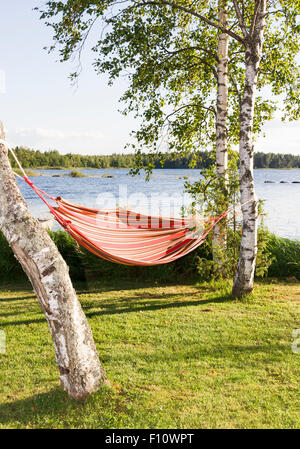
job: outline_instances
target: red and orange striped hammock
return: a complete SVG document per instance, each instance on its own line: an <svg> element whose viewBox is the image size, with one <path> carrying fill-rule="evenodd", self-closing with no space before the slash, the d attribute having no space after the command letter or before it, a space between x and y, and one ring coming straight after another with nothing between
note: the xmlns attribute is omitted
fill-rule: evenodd
<svg viewBox="0 0 300 449"><path fill-rule="evenodd" d="M101 210L84 207L65 200L60 197L54 198L35 186L28 177L24 176L26 182L46 204L57 221L80 245L105 260L126 265L144 266L166 264L186 255L201 245L205 240L210 231L227 213L208 219L203 219L195 225L194 219L156 217L135 213L124 209L108 210ZM46 197L55 202L55 207L49 203Z"/></svg>
<svg viewBox="0 0 300 449"><path fill-rule="evenodd" d="M106 260L126 265L139 265L143 266L158 265L172 262L198 248L205 240L208 234L221 219L227 215L228 211L216 217L201 220L196 224L193 219L156 217L135 213L124 209L108 210L101 210L84 207L65 200L60 197L54 198L34 185L27 176L14 152L5 140L0 139L0 143L6 146L10 150L24 177L14 173L15 175L22 178L45 203L56 220L80 245L100 257ZM57 206L52 206L46 198L55 202Z"/></svg>

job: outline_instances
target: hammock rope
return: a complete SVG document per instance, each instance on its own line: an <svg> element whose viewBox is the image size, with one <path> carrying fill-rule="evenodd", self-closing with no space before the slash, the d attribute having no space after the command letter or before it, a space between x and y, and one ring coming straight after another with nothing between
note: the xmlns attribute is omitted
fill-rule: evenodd
<svg viewBox="0 0 300 449"><path fill-rule="evenodd" d="M106 260L126 265L139 266L158 265L172 262L194 250L202 244L211 230L227 215L228 211L216 217L201 220L196 226L192 219L157 217L136 213L125 209L105 210L88 208L68 201L60 197L55 198L36 186L27 176L17 157L6 141L0 139L0 144L4 144L11 152L23 176L13 173L25 181L46 205L57 222L83 247L100 257ZM52 205L49 200L57 205Z"/></svg>

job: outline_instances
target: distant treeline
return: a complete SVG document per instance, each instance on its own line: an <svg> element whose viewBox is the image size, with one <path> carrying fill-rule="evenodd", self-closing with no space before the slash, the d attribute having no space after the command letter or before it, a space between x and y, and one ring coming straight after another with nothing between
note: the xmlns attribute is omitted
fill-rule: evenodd
<svg viewBox="0 0 300 449"><path fill-rule="evenodd" d="M119 168L133 168L135 156L132 154L117 154L98 156L75 154L70 153L63 155L56 150L42 152L16 146L15 151L19 160L24 168L94 168L98 169ZM272 168L276 169L289 168L300 168L300 156L288 154L278 154L257 152L254 158L254 168ZM164 161L163 168L178 168L176 169L190 168L194 158L192 154L181 156L177 154L167 154L163 156ZM150 162L156 168L162 168L162 155L151 156L143 154L140 161L142 166L147 166ZM208 166L213 162L208 152L198 152L197 158L197 162L191 166L200 169ZM16 166L15 160L11 157L12 167Z"/></svg>
<svg viewBox="0 0 300 449"><path fill-rule="evenodd" d="M267 153L257 152L254 156L254 168L272 168L276 169L293 168L300 168L300 155L285 154L281 154Z"/></svg>

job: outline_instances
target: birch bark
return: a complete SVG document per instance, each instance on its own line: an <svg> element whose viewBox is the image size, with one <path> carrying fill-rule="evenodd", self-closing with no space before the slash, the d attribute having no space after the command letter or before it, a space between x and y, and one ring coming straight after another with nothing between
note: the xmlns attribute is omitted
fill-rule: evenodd
<svg viewBox="0 0 300 449"><path fill-rule="evenodd" d="M217 102L216 125L216 170L221 192L221 198L218 207L218 214L220 215L228 209L228 198L227 194L228 172L227 128L228 106L228 48L229 36L225 33L220 33L218 40L218 54L217 77ZM225 250L227 241L227 221L225 217L215 226L213 236L213 260L219 264L221 270L222 259L220 256L220 251ZM227 28L227 18L226 3L220 1L219 10L219 25L224 28Z"/></svg>
<svg viewBox="0 0 300 449"><path fill-rule="evenodd" d="M240 159L240 189L243 219L242 238L240 250L240 256L237 270L234 281L232 293L236 298L251 293L253 286L257 248L257 201L254 186L253 166L254 150L252 128L253 130L254 109L258 75L260 61L261 59L265 24L265 17L267 0L256 0L257 13L256 18L254 14L253 30L245 39L245 83L240 113L240 141L239 145Z"/></svg>
<svg viewBox="0 0 300 449"><path fill-rule="evenodd" d="M6 145L0 145L0 228L25 272L30 280L38 299L41 308L46 318L54 344L56 361L59 369L61 385L73 398L80 399L97 390L102 383L108 383L105 373L100 363L90 327L80 305L70 279L67 266L47 232L31 214L19 190L10 166ZM5 139L3 127L0 121L0 138Z"/></svg>

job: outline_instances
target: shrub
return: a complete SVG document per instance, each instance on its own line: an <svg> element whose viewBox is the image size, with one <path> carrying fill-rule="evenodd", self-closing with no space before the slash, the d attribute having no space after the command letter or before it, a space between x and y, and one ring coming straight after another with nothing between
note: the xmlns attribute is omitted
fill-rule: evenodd
<svg viewBox="0 0 300 449"><path fill-rule="evenodd" d="M3 281L14 279L21 279L26 278L25 274L23 271L21 266L15 257L2 232L0 230L0 280Z"/></svg>
<svg viewBox="0 0 300 449"><path fill-rule="evenodd" d="M49 233L69 267L72 281L84 282L91 279L108 280L119 278L132 280L139 279L162 283L194 281L198 280L207 281L221 277L212 259L212 233L200 247L183 258L169 264L146 267L134 267L121 265L103 260L78 245L76 241L64 231L49 231ZM258 231L258 250L256 270L256 277L294 277L300 280L300 242L277 237L261 226ZM0 231L0 281L14 280L26 278L24 273L2 233ZM230 231L228 237L228 249L223 257L224 263L224 270L222 270L222 277L230 278L234 276L238 260L239 248L241 236L240 231L234 232Z"/></svg>
<svg viewBox="0 0 300 449"><path fill-rule="evenodd" d="M300 281L300 241L295 241L284 238L277 237L273 234L269 233L269 236L267 244L268 249L272 255L273 259L268 271L268 275L271 276L280 278L289 277L295 277Z"/></svg>
<svg viewBox="0 0 300 449"><path fill-rule="evenodd" d="M76 170L72 170L69 175L71 177L75 178L82 177L86 177L86 175L81 172Z"/></svg>
<svg viewBox="0 0 300 449"><path fill-rule="evenodd" d="M80 248L78 244L69 234L64 231L58 231L54 232L52 231L48 231L50 236L56 245L60 253L66 262L69 267L71 279L78 281L84 281L85 279L84 267L83 265L81 252Z"/></svg>

